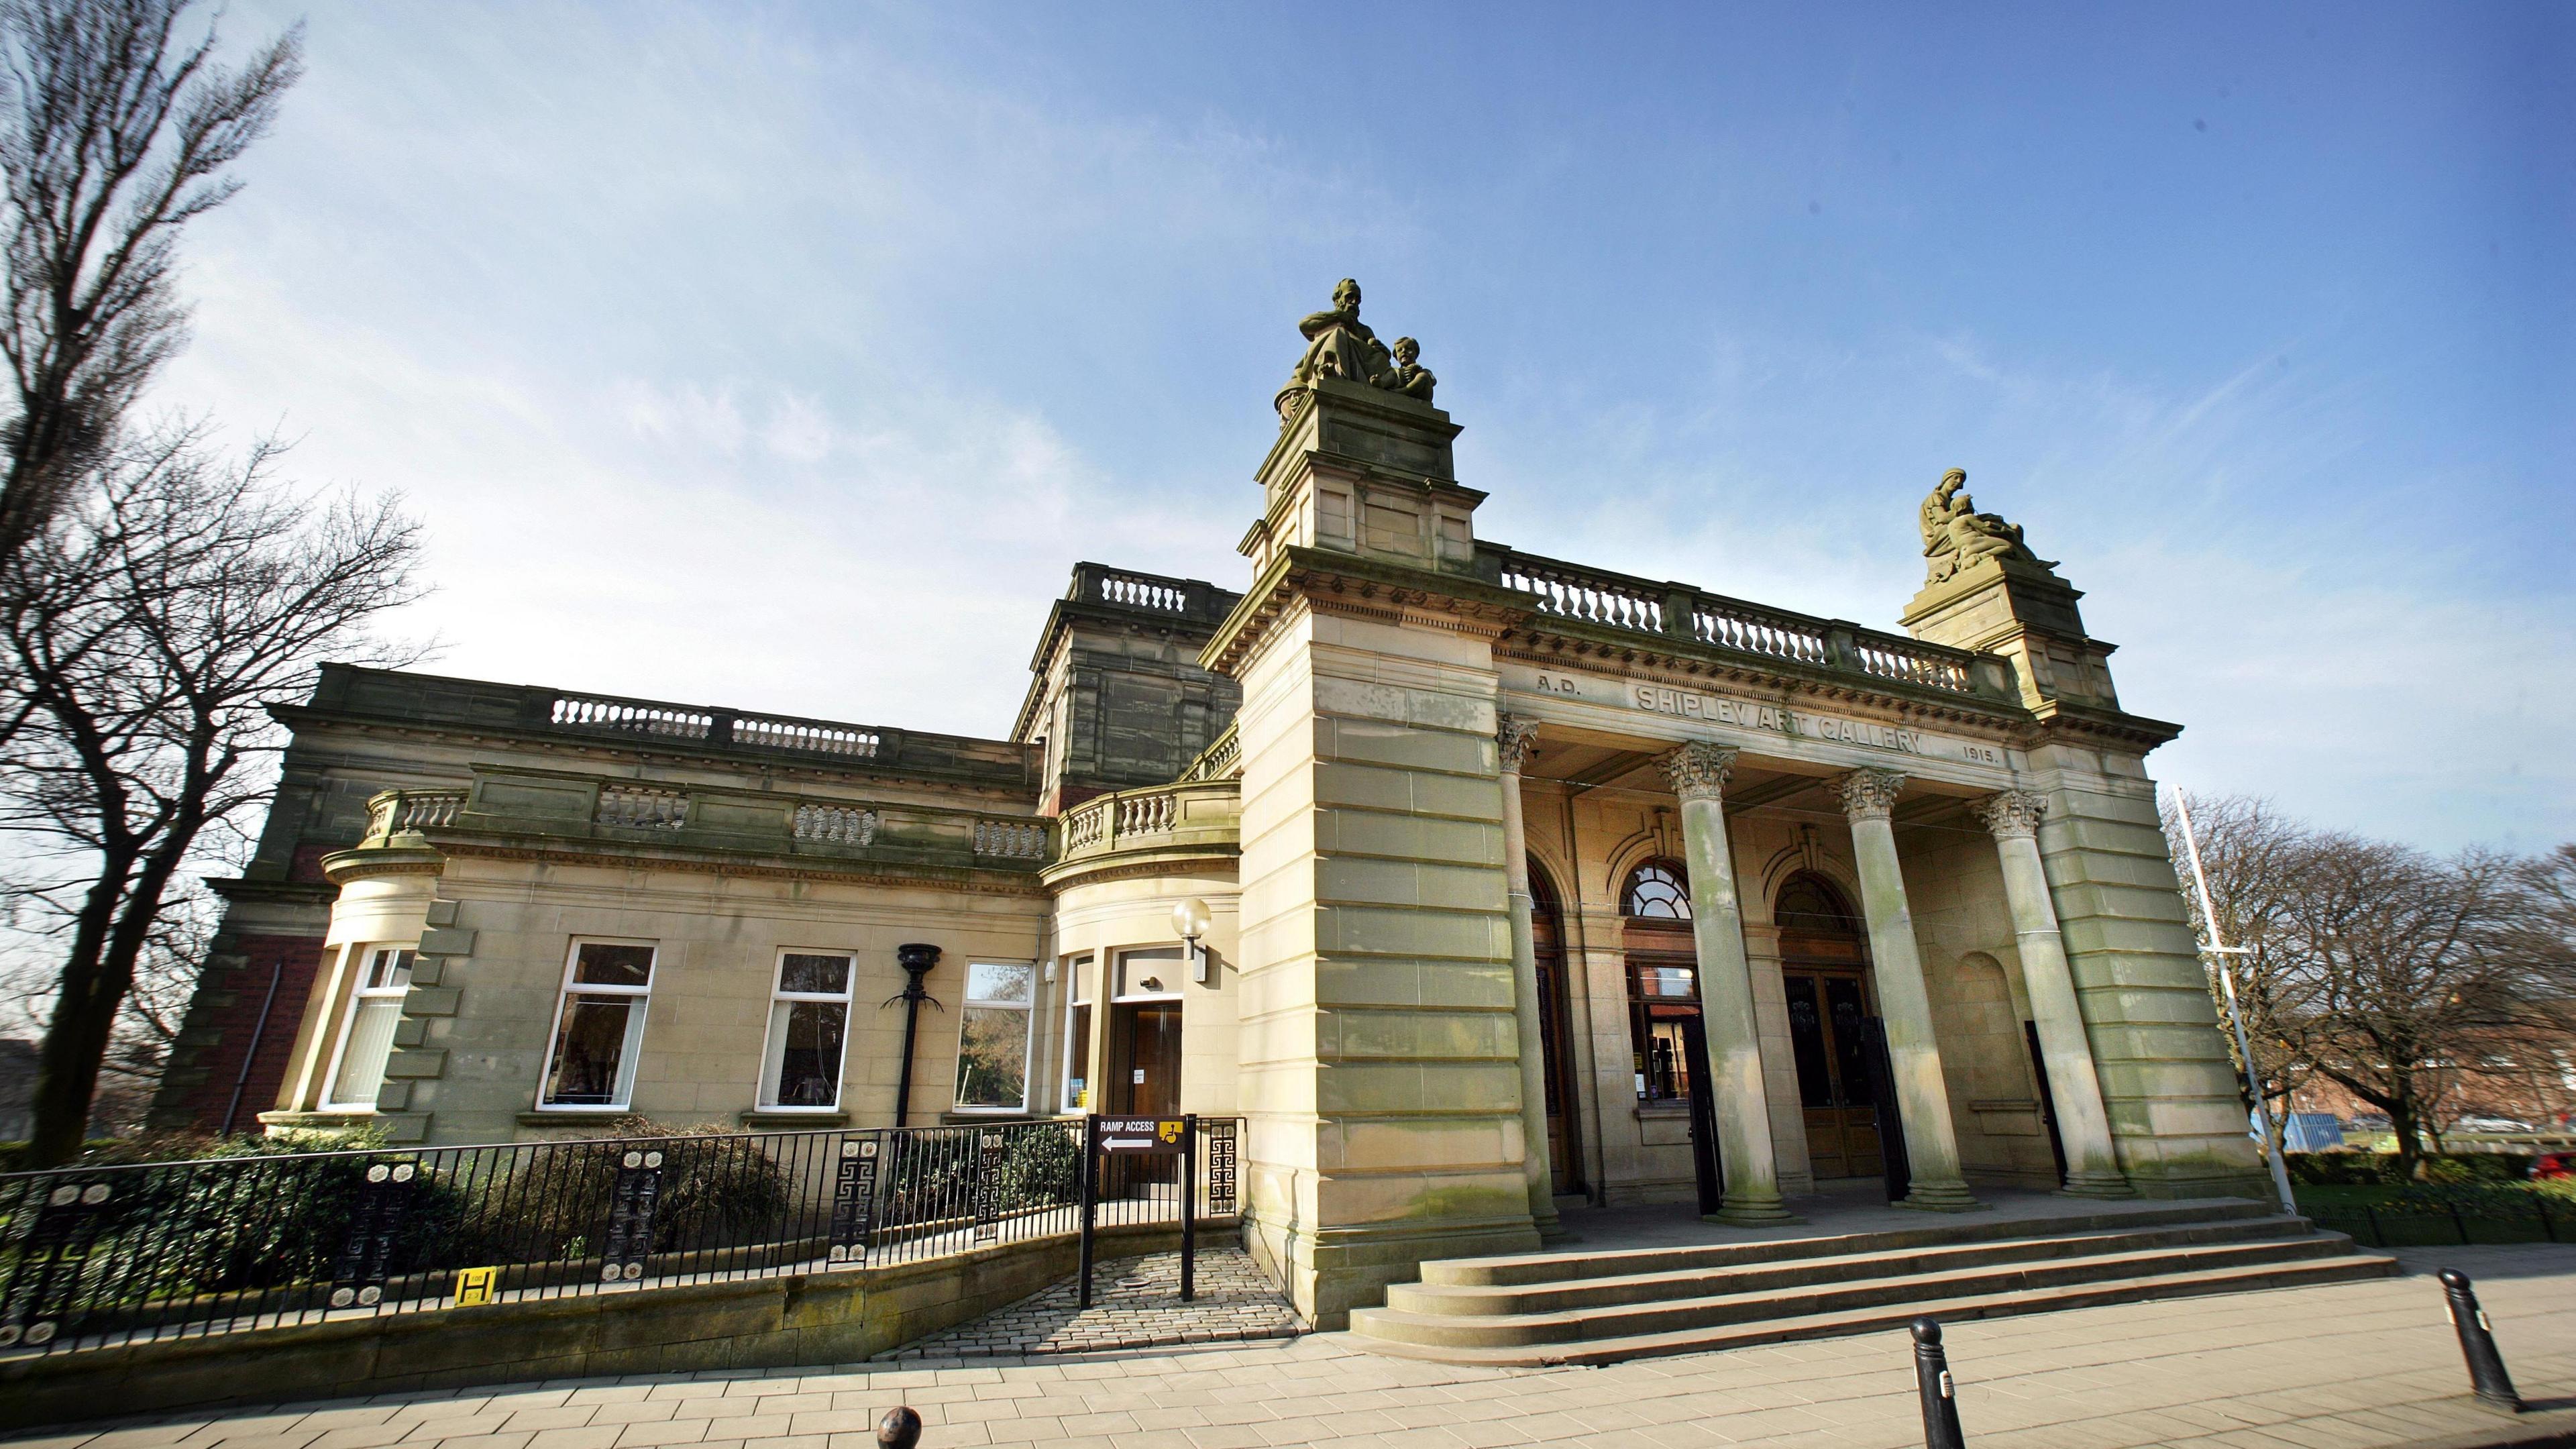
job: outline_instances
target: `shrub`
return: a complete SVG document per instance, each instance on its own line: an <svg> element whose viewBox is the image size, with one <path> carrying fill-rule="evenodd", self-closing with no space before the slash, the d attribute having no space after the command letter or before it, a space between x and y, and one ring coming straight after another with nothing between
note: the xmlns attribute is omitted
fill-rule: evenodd
<svg viewBox="0 0 2576 1449"><path fill-rule="evenodd" d="M2320 1186L2406 1185L2399 1175L2395 1153L2326 1152L2287 1154L2287 1166L2293 1183ZM2528 1153L2471 1153L2424 1157L2422 1181L2429 1183L2503 1183L2524 1181L2533 1158Z"/></svg>

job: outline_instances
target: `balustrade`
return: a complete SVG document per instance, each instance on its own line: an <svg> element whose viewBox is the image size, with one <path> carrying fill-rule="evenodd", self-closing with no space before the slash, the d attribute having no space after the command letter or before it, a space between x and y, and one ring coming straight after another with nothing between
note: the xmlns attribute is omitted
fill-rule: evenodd
<svg viewBox="0 0 2576 1449"><path fill-rule="evenodd" d="M370 820L368 834L369 839L381 840L395 833L442 827L452 824L467 799L467 791L460 789L406 790L381 792L369 801Z"/></svg>
<svg viewBox="0 0 2576 1449"><path fill-rule="evenodd" d="M1696 642L1731 651L1960 693L1977 693L1971 653L1689 590L1514 552L1501 552L1498 575L1503 586L1529 596L1531 605L1543 615L1649 634L1684 632ZM1687 601L1687 621L1678 613Z"/></svg>
<svg viewBox="0 0 2576 1449"><path fill-rule="evenodd" d="M872 843L880 822L879 812L854 807L807 804L798 806L794 816L793 835L799 840L866 846Z"/></svg>
<svg viewBox="0 0 2576 1449"><path fill-rule="evenodd" d="M1967 693L1974 687L1967 662L1943 655L1932 654L1908 642L1885 636L1872 636L1856 640L1854 651L1858 667L1867 674Z"/></svg>
<svg viewBox="0 0 2576 1449"><path fill-rule="evenodd" d="M1230 723L1226 730L1199 755L1180 778L1185 783L1226 779L1239 774L1241 765L1241 741L1236 727Z"/></svg>
<svg viewBox="0 0 2576 1449"><path fill-rule="evenodd" d="M732 738L737 745L795 750L854 758L873 758L879 753L881 738L879 731L862 727L766 717L740 716L733 721Z"/></svg>
<svg viewBox="0 0 2576 1449"><path fill-rule="evenodd" d="M1648 632L1663 630L1663 590L1643 582L1516 553L1505 556L1502 567L1503 586L1536 596L1539 611L1560 617Z"/></svg>
<svg viewBox="0 0 2576 1449"><path fill-rule="evenodd" d="M973 849L976 855L1012 859L1042 859L1046 851L1047 826L1042 822L979 820L975 825Z"/></svg>
<svg viewBox="0 0 2576 1449"><path fill-rule="evenodd" d="M1102 570L1097 575L1097 591L1101 601L1174 613L1186 612L1187 596L1184 590L1165 580L1149 576Z"/></svg>
<svg viewBox="0 0 2576 1449"><path fill-rule="evenodd" d="M1824 623L1709 596L1701 596L1693 606L1692 633L1702 642L1737 651L1813 664L1825 664L1831 659Z"/></svg>
<svg viewBox="0 0 2576 1449"><path fill-rule="evenodd" d="M640 786L613 785L602 788L595 817L599 824L657 830L677 830L685 824L689 796L683 792Z"/></svg>
<svg viewBox="0 0 2576 1449"><path fill-rule="evenodd" d="M714 713L682 707L590 696L560 695L554 701L550 720L557 725L693 740L706 740L714 721Z"/></svg>

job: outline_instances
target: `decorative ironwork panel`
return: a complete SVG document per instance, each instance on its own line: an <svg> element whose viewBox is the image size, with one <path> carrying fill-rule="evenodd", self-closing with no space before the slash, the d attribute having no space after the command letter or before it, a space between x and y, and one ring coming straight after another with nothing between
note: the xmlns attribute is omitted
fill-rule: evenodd
<svg viewBox="0 0 2576 1449"><path fill-rule="evenodd" d="M347 1237L333 1267L333 1285L327 1301L331 1308L374 1307L381 1302L393 1259L420 1182L417 1164L376 1162L368 1167L352 1213Z"/></svg>
<svg viewBox="0 0 2576 1449"><path fill-rule="evenodd" d="M1236 1124L1231 1120L1210 1123L1205 1162L1203 1168L1209 1214L1213 1216L1233 1215L1237 1210L1237 1143Z"/></svg>
<svg viewBox="0 0 2576 1449"><path fill-rule="evenodd" d="M829 1261L836 1266L864 1266L871 1229L880 1162L881 1143L873 1138L843 1140L836 1163L834 1201L830 1229Z"/></svg>
<svg viewBox="0 0 2576 1449"><path fill-rule="evenodd" d="M978 1242L998 1240L1003 1190L1002 1180L1006 1137L999 1130L984 1130L980 1134L974 1201L975 1237Z"/></svg>
<svg viewBox="0 0 2576 1449"><path fill-rule="evenodd" d="M655 1211L658 1205L665 1157L660 1149L630 1149L621 1156L614 1186L608 1229L603 1250L602 1282L632 1282L641 1279L652 1247Z"/></svg>
<svg viewBox="0 0 2576 1449"><path fill-rule="evenodd" d="M83 1311L82 1281L92 1248L99 1237L114 1189L106 1182L56 1184L41 1198L26 1236L17 1246L18 1256L6 1286L7 1313L0 1317L0 1348L47 1345L65 1330L76 1327Z"/></svg>

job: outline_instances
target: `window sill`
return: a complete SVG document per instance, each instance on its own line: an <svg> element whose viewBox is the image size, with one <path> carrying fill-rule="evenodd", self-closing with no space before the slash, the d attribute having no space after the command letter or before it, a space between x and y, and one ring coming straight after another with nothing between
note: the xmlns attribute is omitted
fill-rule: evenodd
<svg viewBox="0 0 2576 1449"><path fill-rule="evenodd" d="M1685 1100L1638 1101L1634 1108L1634 1114L1639 1117L1685 1117L1689 1115L1691 1105Z"/></svg>
<svg viewBox="0 0 2576 1449"><path fill-rule="evenodd" d="M847 1127L850 1120L848 1112L835 1109L764 1109L747 1109L740 1113L738 1120L747 1129L775 1131L822 1130Z"/></svg>
<svg viewBox="0 0 2576 1449"><path fill-rule="evenodd" d="M373 1109L320 1108L311 1110L281 1110L256 1113L256 1120L262 1127L294 1129L330 1129L360 1126L375 1122L379 1114Z"/></svg>
<svg viewBox="0 0 2576 1449"><path fill-rule="evenodd" d="M602 1125L630 1118L635 1115L631 1108L595 1108L583 1107L524 1111L516 1115L517 1125L525 1126Z"/></svg>

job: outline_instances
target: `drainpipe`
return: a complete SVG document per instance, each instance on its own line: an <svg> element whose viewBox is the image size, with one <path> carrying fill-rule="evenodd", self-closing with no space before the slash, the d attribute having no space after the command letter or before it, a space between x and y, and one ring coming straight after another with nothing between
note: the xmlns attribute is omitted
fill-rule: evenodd
<svg viewBox="0 0 2576 1449"><path fill-rule="evenodd" d="M257 1059L257 1055L282 977L284 961L281 955L274 963L262 1005L243 1055L241 1064L217 1136L227 1136L231 1134L247 1083Z"/></svg>
<svg viewBox="0 0 2576 1449"><path fill-rule="evenodd" d="M907 1127L912 1082L919 1009L924 1002L944 1010L924 989L924 977L938 964L942 949L935 944L907 943L897 947L897 962L909 977L904 990L881 1005L881 1009L900 1000L906 1004L906 1017L894 1127Z"/></svg>

